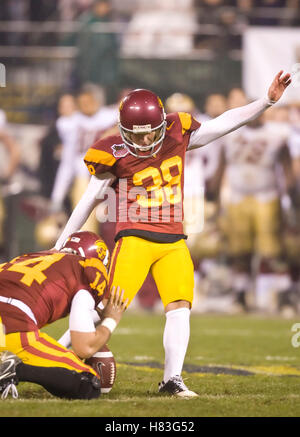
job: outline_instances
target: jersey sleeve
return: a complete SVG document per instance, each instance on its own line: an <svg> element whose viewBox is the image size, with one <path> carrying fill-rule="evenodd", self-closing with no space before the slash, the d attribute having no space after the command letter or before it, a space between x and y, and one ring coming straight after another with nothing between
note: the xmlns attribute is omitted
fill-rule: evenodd
<svg viewBox="0 0 300 437"><path fill-rule="evenodd" d="M182 135L185 135L191 133L195 130L199 128L201 125L201 123L196 120L190 113L180 112L178 112L178 116L181 124L182 131Z"/></svg>
<svg viewBox="0 0 300 437"><path fill-rule="evenodd" d="M299 159L300 155L300 130L298 131L295 129L293 129L289 138L288 139L288 144L292 158Z"/></svg>
<svg viewBox="0 0 300 437"><path fill-rule="evenodd" d="M73 298L69 317L69 328L71 331L88 332L95 332L95 327L93 318L94 306L94 300L87 290L82 289L77 292Z"/></svg>
<svg viewBox="0 0 300 437"><path fill-rule="evenodd" d="M114 173L114 164L116 163L116 159L113 153L113 146L115 142L112 137L108 137L108 138L97 141L93 146L88 149L84 158L84 161L91 175L99 175L107 172Z"/></svg>
<svg viewBox="0 0 300 437"><path fill-rule="evenodd" d="M258 117L273 104L268 98L262 98L246 105L228 110L217 117L206 121L202 123L201 129L194 131L191 138L188 148L191 150L195 148L201 147L237 129Z"/></svg>
<svg viewBox="0 0 300 437"><path fill-rule="evenodd" d="M6 124L6 115L4 111L2 110L0 110L0 130L5 128Z"/></svg>
<svg viewBox="0 0 300 437"><path fill-rule="evenodd" d="M201 123L196 120L190 113L180 112L175 113L167 114L166 136L170 136L178 142L185 144L189 139L192 132L201 127Z"/></svg>
<svg viewBox="0 0 300 437"><path fill-rule="evenodd" d="M107 290L108 280L108 276L106 270L104 266L100 260L95 258L87 258L79 260L79 263L82 268L82 273L81 284L77 284L79 288L83 288L90 292L93 297L95 301L95 307L100 303L106 294Z"/></svg>

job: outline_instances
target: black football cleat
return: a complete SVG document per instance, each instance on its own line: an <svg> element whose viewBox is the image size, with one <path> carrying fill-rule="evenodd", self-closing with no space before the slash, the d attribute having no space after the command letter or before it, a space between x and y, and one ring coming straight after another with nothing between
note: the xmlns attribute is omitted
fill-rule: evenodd
<svg viewBox="0 0 300 437"><path fill-rule="evenodd" d="M14 399L18 398L18 392L16 386L18 383L18 379L16 375L16 366L22 361L17 356L6 350L0 357L0 389L1 399L6 399L10 391L12 396Z"/></svg>
<svg viewBox="0 0 300 437"><path fill-rule="evenodd" d="M163 380L159 385L159 392L168 394L172 396L180 397L185 398L194 398L199 396L194 392L188 389L184 383L181 376L175 376L170 378L166 383Z"/></svg>

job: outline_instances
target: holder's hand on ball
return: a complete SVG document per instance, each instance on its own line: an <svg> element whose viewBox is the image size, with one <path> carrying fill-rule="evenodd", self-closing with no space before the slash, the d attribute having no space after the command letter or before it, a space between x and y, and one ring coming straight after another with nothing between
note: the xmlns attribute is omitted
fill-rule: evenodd
<svg viewBox="0 0 300 437"><path fill-rule="evenodd" d="M102 317L105 318L113 318L118 324L121 319L123 313L126 309L128 305L129 301L129 299L124 300L124 291L123 289L120 293L120 289L119 285L118 287L113 286L111 290L109 298L106 306L104 310L103 309Z"/></svg>

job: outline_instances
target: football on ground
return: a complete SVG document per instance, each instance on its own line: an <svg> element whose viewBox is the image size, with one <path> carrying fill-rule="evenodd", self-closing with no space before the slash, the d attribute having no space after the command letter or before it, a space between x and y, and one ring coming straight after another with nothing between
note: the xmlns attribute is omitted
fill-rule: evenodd
<svg viewBox="0 0 300 437"><path fill-rule="evenodd" d="M96 353L91 357L85 360L85 363L89 365L99 374L101 381L101 393L109 393L113 387L116 377L116 363L113 354L106 344L100 351Z"/></svg>

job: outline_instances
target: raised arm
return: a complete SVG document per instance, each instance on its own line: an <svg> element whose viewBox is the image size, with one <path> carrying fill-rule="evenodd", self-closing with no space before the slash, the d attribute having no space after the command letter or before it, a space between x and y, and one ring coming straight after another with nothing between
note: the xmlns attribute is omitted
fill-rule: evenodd
<svg viewBox="0 0 300 437"><path fill-rule="evenodd" d="M237 129L258 117L267 109L279 100L285 90L291 82L290 73L282 75L283 71L281 70L275 77L268 91L267 97L253 102L247 105L224 112L222 115L213 119L202 123L200 128L196 130L191 134L189 146L189 150L203 146Z"/></svg>

